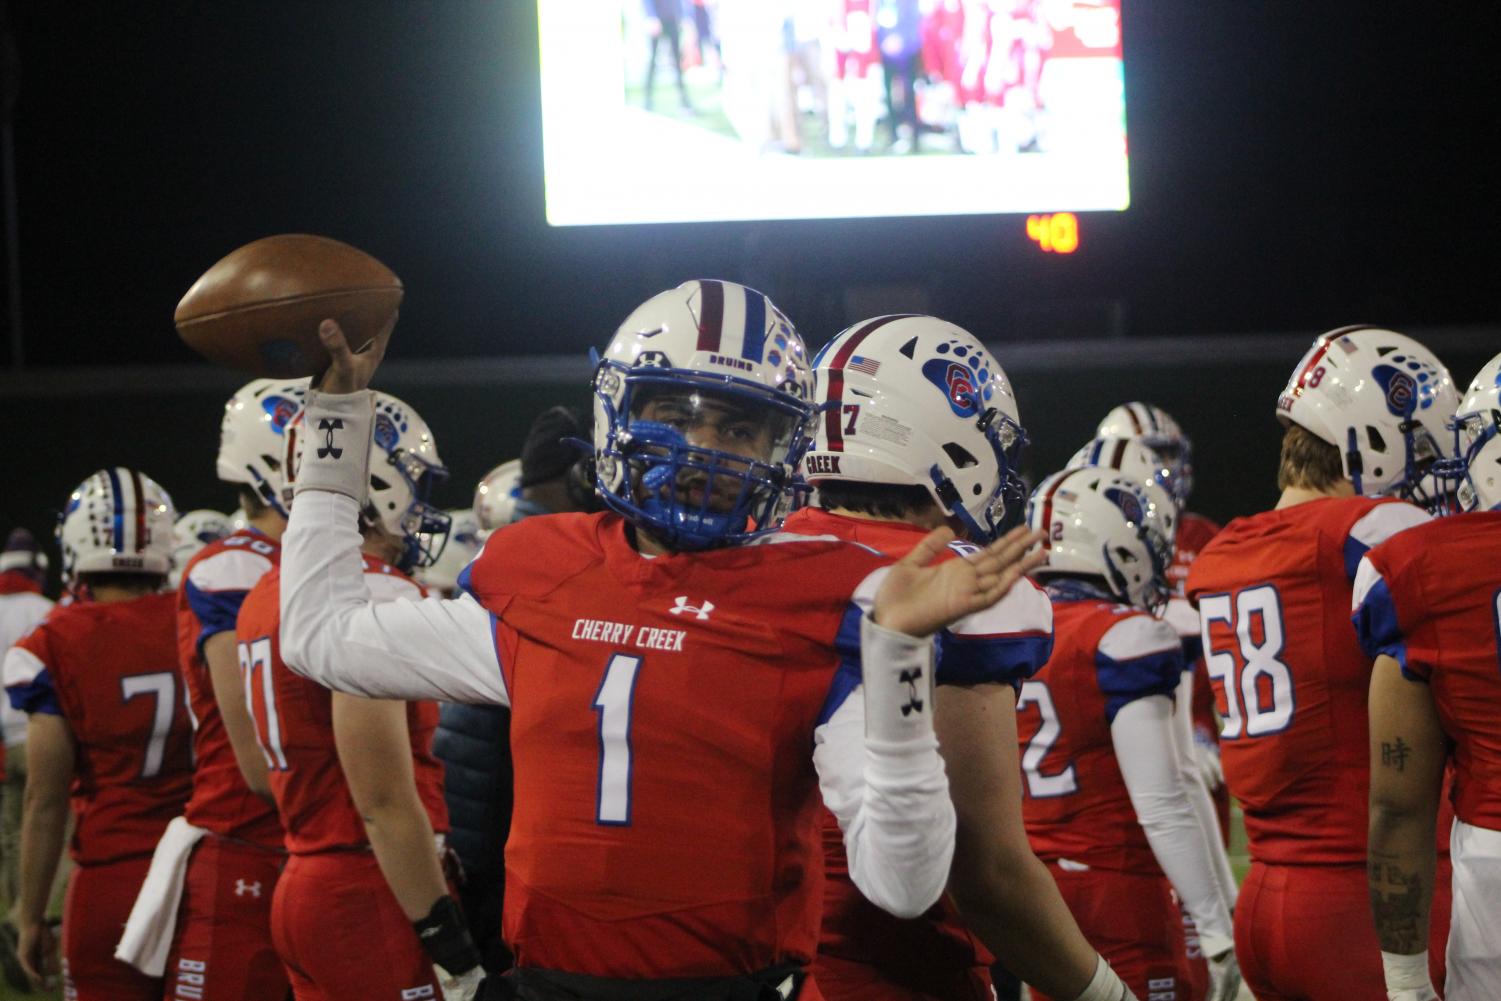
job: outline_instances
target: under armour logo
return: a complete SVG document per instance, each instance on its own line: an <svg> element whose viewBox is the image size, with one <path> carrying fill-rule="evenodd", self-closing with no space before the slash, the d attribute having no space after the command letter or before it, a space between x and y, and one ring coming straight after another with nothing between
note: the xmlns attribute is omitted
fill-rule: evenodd
<svg viewBox="0 0 1501 1001"><path fill-rule="evenodd" d="M920 713L923 709L923 700L918 697L917 683L922 680L923 674L922 668L911 670L902 670L899 674L899 681L909 686L908 702L901 707L901 714L905 717L915 711Z"/></svg>
<svg viewBox="0 0 1501 1001"><path fill-rule="evenodd" d="M681 615L685 613L694 613L698 620L707 620L715 607L713 603L707 600L700 606L688 605L688 596L676 596L674 607L669 609L670 614Z"/></svg>
<svg viewBox="0 0 1501 1001"><path fill-rule="evenodd" d="M325 445L317 449L317 457L321 459L331 456L335 461L342 457L343 449L334 445L334 431L344 429L344 422L340 419L330 419L324 418L319 421L318 429L326 433Z"/></svg>
<svg viewBox="0 0 1501 1001"><path fill-rule="evenodd" d="M256 898L260 898L262 894L261 890L262 886L261 881L248 882L243 879L236 879L235 893L237 897L250 895Z"/></svg>

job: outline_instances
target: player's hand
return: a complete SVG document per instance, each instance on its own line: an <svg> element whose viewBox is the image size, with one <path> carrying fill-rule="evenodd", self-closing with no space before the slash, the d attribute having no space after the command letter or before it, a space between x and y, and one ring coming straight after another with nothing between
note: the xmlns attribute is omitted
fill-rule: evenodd
<svg viewBox="0 0 1501 1001"><path fill-rule="evenodd" d="M1218 747L1211 739L1200 739L1196 730L1194 745L1194 756L1201 776L1207 788L1212 792L1224 785L1223 765Z"/></svg>
<svg viewBox="0 0 1501 1001"><path fill-rule="evenodd" d="M325 393L345 394L367 389L386 351L396 320L395 315L374 338L361 345L351 345L341 327L335 320L327 319L320 324L319 335L321 342L330 355L331 364L318 380L316 388Z"/></svg>
<svg viewBox="0 0 1501 1001"><path fill-rule="evenodd" d="M58 941L50 925L42 921L33 923L23 922L19 924L17 952L21 967L36 988L44 990L54 989L57 985L57 975L59 968Z"/></svg>
<svg viewBox="0 0 1501 1001"><path fill-rule="evenodd" d="M1239 993L1242 981L1242 977L1233 947L1224 950L1216 955L1206 957L1210 978L1210 987L1206 1001L1235 1001Z"/></svg>
<svg viewBox="0 0 1501 1001"><path fill-rule="evenodd" d="M876 595L872 617L882 627L913 636L927 636L974 612L987 608L1004 596L1017 579L1046 561L1046 552L1040 549L1030 554L1026 551L1042 540L1042 533L1019 526L986 548L964 558L952 559L929 566L955 537L949 528L940 528L928 534L906 557L891 566Z"/></svg>
<svg viewBox="0 0 1501 1001"><path fill-rule="evenodd" d="M1433 986L1429 985L1424 987L1387 992L1388 1001L1441 1001Z"/></svg>
<svg viewBox="0 0 1501 1001"><path fill-rule="evenodd" d="M485 972L482 967L475 967L462 974L455 975L449 974L442 966L434 964L434 969L439 981L443 1001L473 1001L478 998L485 979Z"/></svg>

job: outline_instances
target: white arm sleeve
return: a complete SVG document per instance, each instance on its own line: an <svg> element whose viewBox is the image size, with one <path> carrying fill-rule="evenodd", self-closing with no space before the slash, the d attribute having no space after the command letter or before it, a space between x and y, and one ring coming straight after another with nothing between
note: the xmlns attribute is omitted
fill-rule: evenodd
<svg viewBox="0 0 1501 1001"><path fill-rule="evenodd" d="M1206 841L1206 847L1213 861L1221 895L1232 911L1238 898L1238 889L1221 834L1218 816L1209 790L1195 756L1194 724L1192 719L1194 672L1184 672L1176 693L1174 744L1185 788Z"/></svg>
<svg viewBox="0 0 1501 1001"><path fill-rule="evenodd" d="M876 627L869 618L877 588L886 570L882 567L863 581L851 600L865 612L860 633L861 675L884 689L878 693L867 691L864 683L859 684L815 731L814 763L824 800L842 828L851 879L871 902L900 917L916 917L937 901L947 884L954 849L956 818L932 722L933 639L916 639ZM883 685L906 670L921 670L926 677L914 689L926 709L894 716L897 707ZM867 709L888 718L867 721Z"/></svg>
<svg viewBox="0 0 1501 1001"><path fill-rule="evenodd" d="M1133 700L1119 710L1111 727L1112 741L1129 796L1157 860L1193 918L1203 939L1234 942L1228 902L1224 900L1204 831L1189 800L1176 752L1172 719L1173 702L1167 698L1148 697Z"/></svg>
<svg viewBox="0 0 1501 1001"><path fill-rule="evenodd" d="M333 690L375 698L509 704L495 646L492 616L469 595L459 599L400 599L372 605L359 551L361 540L357 527L358 503L350 497L321 490L299 492L282 542L281 577L281 653L289 668Z"/></svg>

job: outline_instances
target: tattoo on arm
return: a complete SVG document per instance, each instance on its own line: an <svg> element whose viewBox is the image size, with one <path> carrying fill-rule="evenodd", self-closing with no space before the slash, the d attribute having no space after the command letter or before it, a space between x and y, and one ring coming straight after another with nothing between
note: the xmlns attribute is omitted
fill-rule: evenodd
<svg viewBox="0 0 1501 1001"><path fill-rule="evenodd" d="M1399 736L1394 743L1382 742L1381 747L1381 758L1383 767L1393 768L1398 771L1403 771L1412 753L1412 747Z"/></svg>
<svg viewBox="0 0 1501 1001"><path fill-rule="evenodd" d="M1407 955L1415 954L1427 947L1429 936L1427 917L1431 888L1425 888L1423 874L1373 856L1368 863L1369 893L1379 940L1384 951Z"/></svg>

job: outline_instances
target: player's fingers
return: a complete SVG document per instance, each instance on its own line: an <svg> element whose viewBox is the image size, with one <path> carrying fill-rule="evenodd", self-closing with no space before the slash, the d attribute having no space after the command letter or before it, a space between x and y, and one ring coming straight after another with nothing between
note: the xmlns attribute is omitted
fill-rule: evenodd
<svg viewBox="0 0 1501 1001"><path fill-rule="evenodd" d="M928 533L900 562L915 567L925 567L938 557L955 537L953 531L946 527L940 527Z"/></svg>
<svg viewBox="0 0 1501 1001"><path fill-rule="evenodd" d="M346 367L349 363L352 353L345 334L340 325L334 319L325 319L320 323L318 332L320 340L336 367Z"/></svg>

